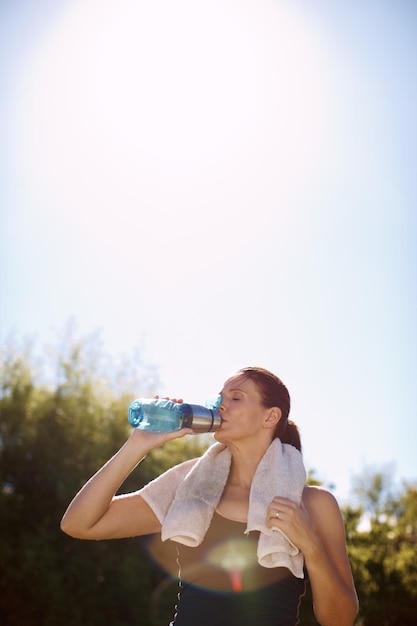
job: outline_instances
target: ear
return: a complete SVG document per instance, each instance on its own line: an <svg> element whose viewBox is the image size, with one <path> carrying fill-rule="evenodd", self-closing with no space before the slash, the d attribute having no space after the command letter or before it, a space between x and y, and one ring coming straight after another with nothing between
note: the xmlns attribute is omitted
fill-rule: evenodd
<svg viewBox="0 0 417 626"><path fill-rule="evenodd" d="M265 424L267 428L275 428L276 426L279 422L282 416L282 412L280 408L276 407L275 407L268 409L268 414L265 421Z"/></svg>

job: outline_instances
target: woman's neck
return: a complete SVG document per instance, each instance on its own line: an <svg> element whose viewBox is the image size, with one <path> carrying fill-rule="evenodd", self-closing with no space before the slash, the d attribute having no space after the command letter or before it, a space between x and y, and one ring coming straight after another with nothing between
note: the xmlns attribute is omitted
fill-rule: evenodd
<svg viewBox="0 0 417 626"><path fill-rule="evenodd" d="M250 488L254 476L259 463L264 455L270 444L259 446L254 449L253 443L248 449L246 446L236 445L229 447L232 457L231 467L228 480L228 484Z"/></svg>

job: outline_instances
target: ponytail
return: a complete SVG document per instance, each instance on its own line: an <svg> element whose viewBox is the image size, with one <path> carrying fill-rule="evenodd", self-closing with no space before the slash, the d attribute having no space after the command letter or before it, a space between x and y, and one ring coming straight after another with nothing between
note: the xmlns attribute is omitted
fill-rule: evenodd
<svg viewBox="0 0 417 626"><path fill-rule="evenodd" d="M291 445L301 452L302 450L300 434L298 427L292 420L288 420L284 426L283 432L278 432L283 429L278 427L281 425L279 423L275 433L275 437L279 437L282 443L286 443Z"/></svg>

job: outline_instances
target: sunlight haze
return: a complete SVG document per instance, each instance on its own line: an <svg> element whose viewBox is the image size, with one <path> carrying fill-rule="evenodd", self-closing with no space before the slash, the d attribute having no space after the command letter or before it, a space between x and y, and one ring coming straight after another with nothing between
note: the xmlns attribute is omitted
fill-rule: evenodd
<svg viewBox="0 0 417 626"><path fill-rule="evenodd" d="M0 6L0 49L7 62L1 69L0 129L3 137L0 153L2 340L13 334L36 337L40 347L59 333L71 317L83 335L99 330L110 354L128 353L139 344L148 363L158 367L162 389L156 391L201 403L221 389L224 379L239 367L258 364L274 371L287 383L293 400L292 417L301 427L306 464L346 498L352 477L368 466L393 466L396 479L416 480L415 444L416 312L416 9L414 2L331 2L252 0L177 1L20 1Z"/></svg>

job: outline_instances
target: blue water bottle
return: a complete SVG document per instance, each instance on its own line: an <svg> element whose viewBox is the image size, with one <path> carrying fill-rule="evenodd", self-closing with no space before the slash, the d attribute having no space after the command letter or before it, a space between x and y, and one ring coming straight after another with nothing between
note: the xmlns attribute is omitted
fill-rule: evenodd
<svg viewBox="0 0 417 626"><path fill-rule="evenodd" d="M214 432L220 427L221 421L220 415L213 404L211 409L210 407L184 403L177 403L170 400L162 399L149 399L141 398L133 401L130 406L128 412L128 421L135 428L155 432L171 432L179 430L182 428L191 428L194 433L203 433Z"/></svg>

